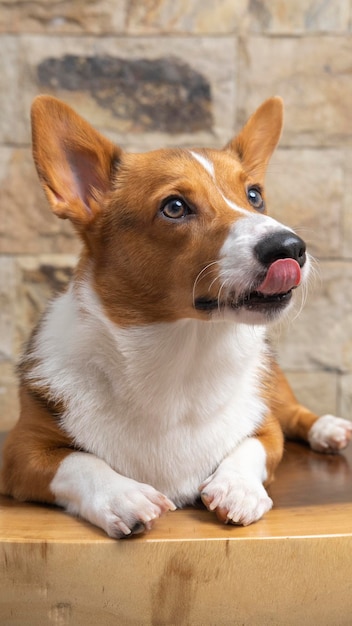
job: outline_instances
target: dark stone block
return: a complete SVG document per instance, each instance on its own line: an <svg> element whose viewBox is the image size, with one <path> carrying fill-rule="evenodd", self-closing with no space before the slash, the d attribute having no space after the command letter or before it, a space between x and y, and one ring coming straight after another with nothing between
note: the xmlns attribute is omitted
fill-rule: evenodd
<svg viewBox="0 0 352 626"><path fill-rule="evenodd" d="M61 90L76 92L87 92L103 108L108 109L113 116L122 120L130 120L130 132L154 131L162 131L170 133L193 132L212 129L212 106L210 85L206 78L187 64L173 57L166 57L153 60L145 59L128 60L109 56L89 57L66 55L60 58L48 58L38 65L38 79L41 87L47 88L59 94Z"/></svg>
<svg viewBox="0 0 352 626"><path fill-rule="evenodd" d="M45 285L54 293L60 292L64 289L71 278L73 273L73 268L68 266L55 266L43 263L33 270L25 269L24 272L23 279L26 284L37 285Z"/></svg>

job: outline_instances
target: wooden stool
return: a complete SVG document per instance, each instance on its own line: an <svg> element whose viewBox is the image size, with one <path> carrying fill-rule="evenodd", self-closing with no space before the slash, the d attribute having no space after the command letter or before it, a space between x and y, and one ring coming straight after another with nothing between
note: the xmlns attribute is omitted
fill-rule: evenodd
<svg viewBox="0 0 352 626"><path fill-rule="evenodd" d="M6 626L36 626L49 625L90 626L197 625L201 626L252 625L346 626L352 624L352 446L342 455L320 455L297 443L287 443L285 456L270 491L275 507L259 522L248 527L224 526L217 522L214 515L204 510L190 508L170 513L158 521L151 533L120 541L111 540L100 530L53 507L18 503L3 496L0 501L0 624Z"/></svg>

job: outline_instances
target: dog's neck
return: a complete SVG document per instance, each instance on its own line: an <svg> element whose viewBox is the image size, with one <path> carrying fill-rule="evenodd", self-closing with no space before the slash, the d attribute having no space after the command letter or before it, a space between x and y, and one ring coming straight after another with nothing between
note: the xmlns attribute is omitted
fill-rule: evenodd
<svg viewBox="0 0 352 626"><path fill-rule="evenodd" d="M206 321L188 318L176 321L132 326L119 325L110 320L102 305L96 292L92 287L90 279L86 279L75 286L73 293L76 306L82 319L89 320L101 337L105 336L110 346L109 352L118 351L127 361L136 359L143 369L153 369L158 366L157 358L161 356L171 364L179 365L178 369L184 371L186 376L192 373L187 370L195 360L199 363L209 363L210 367L218 361L226 362L228 352L234 353L234 345L238 344L238 369L242 369L244 363L248 361L255 345L258 352L266 334L266 328L262 326L251 326L244 324L237 324L233 321L219 319Z"/></svg>
<svg viewBox="0 0 352 626"><path fill-rule="evenodd" d="M78 314L91 339L87 347L87 358L109 377L113 387L119 380L125 390L133 388L133 397L139 397L147 406L149 398L151 412L155 411L153 398L158 397L159 404L178 404L182 395L197 397L199 403L201 396L208 397L208 386L212 385L220 391L229 385L233 385L234 373L240 385L243 378L261 368L266 361L265 328L261 326L249 326L226 321L202 321L194 319L184 319L173 322L124 327L118 326L108 318L89 280L85 280L78 285L75 290L74 306L78 307Z"/></svg>

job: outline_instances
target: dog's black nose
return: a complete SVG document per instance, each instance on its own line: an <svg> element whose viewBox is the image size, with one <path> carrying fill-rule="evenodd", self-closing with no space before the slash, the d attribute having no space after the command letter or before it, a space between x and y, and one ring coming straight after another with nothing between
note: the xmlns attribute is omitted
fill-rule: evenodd
<svg viewBox="0 0 352 626"><path fill-rule="evenodd" d="M303 240L294 233L289 231L279 231L268 235L261 239L257 244L254 249L257 258L263 265L268 266L276 260L286 258L291 258L297 261L302 268L306 260L306 246Z"/></svg>

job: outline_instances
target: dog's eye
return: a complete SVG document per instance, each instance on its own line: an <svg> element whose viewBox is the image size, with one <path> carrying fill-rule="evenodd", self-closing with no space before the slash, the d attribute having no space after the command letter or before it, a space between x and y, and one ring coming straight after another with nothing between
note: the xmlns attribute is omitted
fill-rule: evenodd
<svg viewBox="0 0 352 626"><path fill-rule="evenodd" d="M247 191L247 196L250 203L255 209L259 211L263 211L264 209L264 201L260 191L257 187L250 187Z"/></svg>
<svg viewBox="0 0 352 626"><path fill-rule="evenodd" d="M163 215L169 219L177 220L183 218L191 212L188 206L182 198L177 197L173 198L170 198L165 201L162 206L161 211Z"/></svg>

